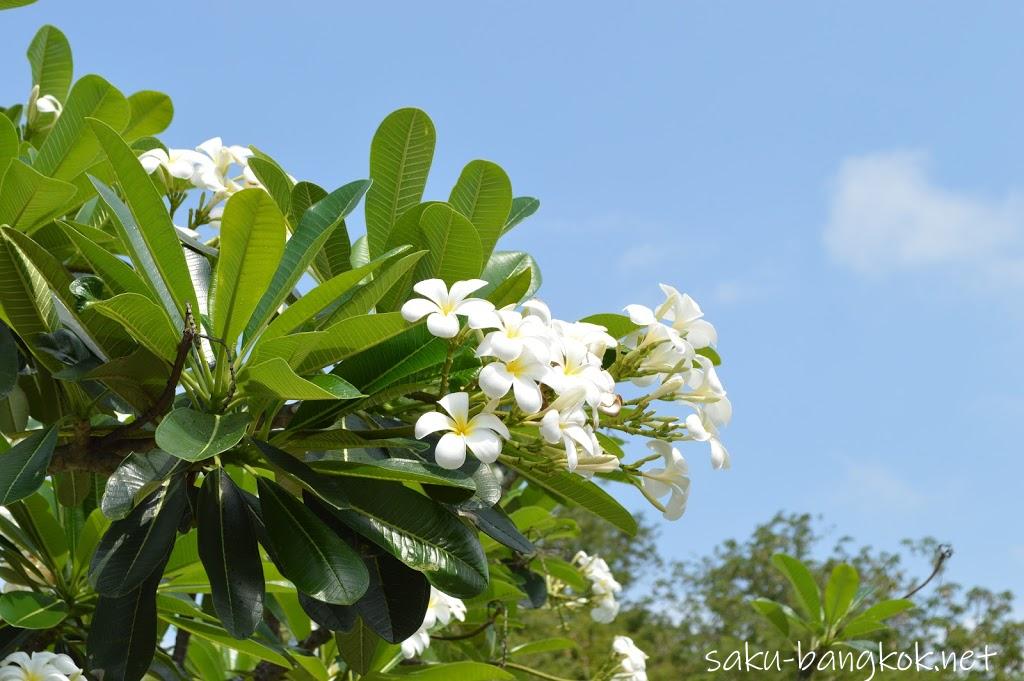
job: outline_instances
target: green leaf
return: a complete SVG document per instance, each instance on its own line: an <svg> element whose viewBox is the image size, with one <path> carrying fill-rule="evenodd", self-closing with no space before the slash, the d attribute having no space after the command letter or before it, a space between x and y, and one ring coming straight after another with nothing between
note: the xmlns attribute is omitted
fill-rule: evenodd
<svg viewBox="0 0 1024 681"><path fill-rule="evenodd" d="M353 480L338 478L339 482L354 510L335 510L335 515L344 523L412 568L423 572L432 584L449 595L461 598L470 598L482 592L487 587L488 573L486 558L474 532L441 505L397 482L367 479Z"/></svg>
<svg viewBox="0 0 1024 681"><path fill-rule="evenodd" d="M292 188L289 205L289 211L288 216L291 223L297 225L308 208L327 196L327 192L321 187L311 182L301 181Z"/></svg>
<svg viewBox="0 0 1024 681"><path fill-rule="evenodd" d="M96 274L101 277L114 294L134 293L148 297L152 294L141 278L135 270L107 248L94 241L83 231L86 226L59 221L58 223L68 237L76 246L80 254Z"/></svg>
<svg viewBox="0 0 1024 681"><path fill-rule="evenodd" d="M391 290L401 288L399 282L406 280L413 267L427 254L427 250L420 250L403 257L375 277L363 286L331 313L324 325L328 326L348 317L369 313ZM397 248L387 252L391 253L398 250ZM387 253L380 258L387 258Z"/></svg>
<svg viewBox="0 0 1024 681"><path fill-rule="evenodd" d="M580 320L582 322L599 325L605 327L609 334L619 340L642 327L632 322L627 316L616 313L602 313L588 316Z"/></svg>
<svg viewBox="0 0 1024 681"><path fill-rule="evenodd" d="M7 326L0 322L0 398L6 397L15 389L18 380L19 364L19 351L13 335Z"/></svg>
<svg viewBox="0 0 1024 681"><path fill-rule="evenodd" d="M130 118L127 126L121 135L126 141L131 141L163 132L170 124L173 118L174 108L170 97L163 93L155 91L143 90L129 96Z"/></svg>
<svg viewBox="0 0 1024 681"><path fill-rule="evenodd" d="M360 557L304 505L278 485L260 477L258 483L263 520L282 573L302 591L317 599L330 603L345 605L354 603L365 593L368 586L368 573Z"/></svg>
<svg viewBox="0 0 1024 681"><path fill-rule="evenodd" d="M248 166L278 206L283 214L288 214L290 210L291 193L293 188L293 182L281 166L269 156L252 146L254 154L249 160Z"/></svg>
<svg viewBox="0 0 1024 681"><path fill-rule="evenodd" d="M762 598L752 600L751 604L755 610L759 613L781 633L784 637L788 638L790 633L789 620L782 606L774 601Z"/></svg>
<svg viewBox="0 0 1024 681"><path fill-rule="evenodd" d="M913 601L906 599L888 599L880 602L868 608L857 616L853 621L865 620L881 622L902 613L915 607Z"/></svg>
<svg viewBox="0 0 1024 681"><path fill-rule="evenodd" d="M183 460L195 462L207 459L230 449L240 442L249 424L249 415L245 413L236 413L220 415L201 412L185 407L181 407L174 410L162 420L155 433L156 445L164 451Z"/></svg>
<svg viewBox="0 0 1024 681"><path fill-rule="evenodd" d="M174 543L177 529L186 505L186 494L181 477L171 480L142 501L128 516L111 524L98 546L90 564L90 581L99 593L108 596L125 596L138 587L163 566Z"/></svg>
<svg viewBox="0 0 1024 681"><path fill-rule="evenodd" d="M56 626L68 616L69 609L66 603L47 593L40 592L15 591L0 595L0 618L10 626L28 629L49 629Z"/></svg>
<svg viewBox="0 0 1024 681"><path fill-rule="evenodd" d="M335 639L339 654L345 662L347 666L360 675L365 675L372 671L376 652L382 640L359 618L350 632L342 633L335 633Z"/></svg>
<svg viewBox="0 0 1024 681"><path fill-rule="evenodd" d="M297 433L285 432L272 439L274 445L288 450L303 453L308 451L347 450L384 448L420 451L428 449L429 445L423 441L406 438L370 438L366 432L358 433L344 429L334 429Z"/></svg>
<svg viewBox="0 0 1024 681"><path fill-rule="evenodd" d="M513 204L511 183L505 171L495 163L483 160L474 160L465 166L450 195L449 202L453 208L466 217L476 227L481 245L481 261L486 262L503 232Z"/></svg>
<svg viewBox="0 0 1024 681"><path fill-rule="evenodd" d="M222 218L220 247L213 298L213 322L214 334L223 339L229 347L233 347L275 274L285 248L286 229L284 216L266 191L251 187L234 194L227 202Z"/></svg>
<svg viewBox="0 0 1024 681"><path fill-rule="evenodd" d="M499 667L481 662L469 661L462 661L425 665L410 668L413 670L405 673L374 674L366 677L364 681L388 681L402 679L409 679L415 681L515 681L516 677L509 672Z"/></svg>
<svg viewBox="0 0 1024 681"><path fill-rule="evenodd" d="M23 232L29 232L32 228L52 219L65 209L77 190L72 184L47 177L19 160L15 159L10 162L0 182L0 224L7 224Z"/></svg>
<svg viewBox="0 0 1024 681"><path fill-rule="evenodd" d="M158 615L160 619L175 627L188 632L193 635L211 642L277 665L290 668L291 664L282 652L266 644L256 640L235 638L222 628L207 622L166 613L161 611Z"/></svg>
<svg viewBox="0 0 1024 681"><path fill-rule="evenodd" d="M407 329L409 325L398 312L362 315L344 319L315 334L315 340L289 361L298 373L307 373L342 361L366 349L379 344Z"/></svg>
<svg viewBox="0 0 1024 681"><path fill-rule="evenodd" d="M491 300L491 295L501 287L504 282L522 275L525 271L530 273L530 283L525 292L521 295L521 299L525 299L534 295L542 283L542 279L539 267L534 259L528 253L517 251L500 251L492 254L485 267L480 277L489 283L474 295L485 296Z"/></svg>
<svg viewBox="0 0 1024 681"><path fill-rule="evenodd" d="M11 120L5 116L0 115L0 167L4 167L7 160L18 156L20 147L20 139L17 129Z"/></svg>
<svg viewBox="0 0 1024 681"><path fill-rule="evenodd" d="M49 288L43 276L15 245L4 238L0 243L0 319L21 338L35 338L38 334L53 332L58 326L57 314ZM29 347L45 367L53 371L63 368L62 364L55 358Z"/></svg>
<svg viewBox="0 0 1024 681"><path fill-rule="evenodd" d="M318 375L308 380L298 375L283 358L277 357L245 367L238 378L244 393L255 395L269 395L281 400L324 400L355 399L364 396L360 391L342 378L331 375Z"/></svg>
<svg viewBox="0 0 1024 681"><path fill-rule="evenodd" d="M502 230L503 235L509 231L521 222L535 213L538 209L540 205L540 201L533 197L515 197L512 201L512 206L508 217Z"/></svg>
<svg viewBox="0 0 1024 681"><path fill-rule="evenodd" d="M288 453L262 441L254 440L254 443L263 455L268 463L286 473L297 481L306 489L332 506L338 508L349 508L349 502L337 482L328 477L321 475L304 462Z"/></svg>
<svg viewBox="0 0 1024 681"><path fill-rule="evenodd" d="M248 508L239 489L223 469L219 468L207 474L199 494L197 520L199 553L211 583L214 608L226 630L237 638L248 638L263 619L264 579L256 536L250 521Z"/></svg>
<svg viewBox="0 0 1024 681"><path fill-rule="evenodd" d="M475 490L475 485L470 477L458 470L447 470L433 464L429 464L410 459L394 458L377 459L354 450L346 453L344 459L329 459L312 462L309 467L318 472L327 475L378 479L438 485L471 490Z"/></svg>
<svg viewBox="0 0 1024 681"><path fill-rule="evenodd" d="M539 475L531 469L515 467L517 471L525 478L554 495L555 499L570 505L578 506L611 523L631 536L635 535L637 528L636 519L610 495L595 483L563 470L548 474Z"/></svg>
<svg viewBox="0 0 1024 681"><path fill-rule="evenodd" d="M126 201L122 202L112 190L96 178L91 178L94 186L116 217L114 224L136 268L150 284L176 326L181 324L185 305L190 304L194 313L199 315L200 309L178 235L166 207L156 187L130 148L111 127L98 120L90 120L91 127L102 145L124 194Z"/></svg>
<svg viewBox="0 0 1024 681"><path fill-rule="evenodd" d="M89 304L87 309L94 310L100 314L116 321L131 333L132 337L153 354L171 363L175 361L180 340L180 335L164 310L148 298L135 293L123 293L105 300Z"/></svg>
<svg viewBox="0 0 1024 681"><path fill-rule="evenodd" d="M39 85L40 95L51 95L58 99L62 105L65 103L72 80L73 60L70 46L64 34L54 26L45 25L39 29L28 48L27 56L31 66L33 85Z"/></svg>
<svg viewBox="0 0 1024 681"><path fill-rule="evenodd" d="M28 496L37 490L45 478L57 442L58 427L54 425L46 429L38 431L16 444L7 451L0 454L0 505L5 506Z"/></svg>
<svg viewBox="0 0 1024 681"><path fill-rule="evenodd" d="M820 624L823 616L819 589L809 569L801 561L782 553L773 555L772 560L773 565L787 578L794 590L797 602L800 607L813 623Z"/></svg>
<svg viewBox="0 0 1024 681"><path fill-rule="evenodd" d="M309 266L315 256L331 233L357 205L370 184L368 180L360 180L345 185L319 201L305 212L297 228L286 246L279 266L267 289L257 304L252 317L244 332L244 339L251 340L264 327Z"/></svg>
<svg viewBox="0 0 1024 681"><path fill-rule="evenodd" d="M404 108L388 115L377 130L371 143L370 164L370 177L374 183L367 195L365 210L369 252L372 257L384 252L392 229L399 217L406 211L419 203L422 197L433 156L436 138L433 124L427 114L415 108Z"/></svg>
<svg viewBox="0 0 1024 681"><path fill-rule="evenodd" d="M87 645L89 674L108 681L137 681L142 678L150 666L157 643L156 592L162 570L162 565L139 586L120 597L99 596L89 628Z"/></svg>
<svg viewBox="0 0 1024 681"><path fill-rule="evenodd" d="M859 577L855 568L848 564L842 563L835 566L825 589L824 600L825 620L830 626L834 626L846 615L856 595L859 584Z"/></svg>
<svg viewBox="0 0 1024 681"><path fill-rule="evenodd" d="M127 100L122 93L101 77L88 74L77 81L69 94L62 113L42 144L33 163L34 168L45 175L64 181L72 181L100 160L102 149L93 129L86 125L87 119L95 119L115 131L123 129L130 119L130 108Z"/></svg>
<svg viewBox="0 0 1024 681"><path fill-rule="evenodd" d="M466 508L460 510L460 514L471 519L474 525L480 530L503 545L523 554L533 554L537 548L518 530L514 524L499 506L483 506L479 508Z"/></svg>
<svg viewBox="0 0 1024 681"><path fill-rule="evenodd" d="M554 637L530 642L512 647L508 653L512 656L521 656L542 653L576 649L580 646L575 640L567 638Z"/></svg>
<svg viewBox="0 0 1024 681"><path fill-rule="evenodd" d="M260 343L291 333L310 320L321 311L339 299L366 277L376 271L391 255L396 253L398 249L363 266L340 274L314 288L294 302L271 323L261 336Z"/></svg>
<svg viewBox="0 0 1024 681"><path fill-rule="evenodd" d="M37 0L0 0L0 11L21 7L33 4Z"/></svg>
<svg viewBox="0 0 1024 681"><path fill-rule="evenodd" d="M420 226L425 244L429 251L427 257L417 266L417 277L421 279L437 277L444 280L449 286L457 281L475 278L480 275L483 264L483 251L477 231L469 220L446 204L436 204L428 207L420 217Z"/></svg>

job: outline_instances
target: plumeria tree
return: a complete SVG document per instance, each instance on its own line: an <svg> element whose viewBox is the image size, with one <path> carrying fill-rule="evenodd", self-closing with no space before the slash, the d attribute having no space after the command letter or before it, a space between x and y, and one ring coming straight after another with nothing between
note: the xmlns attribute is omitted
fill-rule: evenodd
<svg viewBox="0 0 1024 681"><path fill-rule="evenodd" d="M530 608L589 609L597 622L614 622L620 586L599 555L563 556L537 545L577 531L557 510L580 507L629 535L637 522L614 497L615 487L634 486L669 520L681 517L690 483L681 443L705 442L715 469L730 465L717 431L731 415L717 371L716 333L691 297L663 284L663 303L569 321L560 319L537 297L542 275L530 254L497 249L501 237L539 209L537 199L514 195L506 172L489 160L468 162L446 200L423 200L435 144L435 126L424 112L407 107L385 117L372 140L368 176L332 190L292 176L265 151L212 138L191 149L168 148L157 136L172 122L172 101L154 90L125 95L98 75L72 77L72 54L63 33L46 25L27 48L33 83L27 102L0 110L0 580L0 679L397 679L558 678L530 666L529 655L575 645L569 639L523 640L516 632ZM644 679L644 653L621 637L594 679ZM366 231L359 236L346 222L363 204ZM683 408L683 418L658 412L668 402Z"/></svg>

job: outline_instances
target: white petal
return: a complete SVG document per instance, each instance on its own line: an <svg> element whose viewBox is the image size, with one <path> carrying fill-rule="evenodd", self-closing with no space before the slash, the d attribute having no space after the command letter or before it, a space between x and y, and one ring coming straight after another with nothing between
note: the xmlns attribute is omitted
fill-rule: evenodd
<svg viewBox="0 0 1024 681"><path fill-rule="evenodd" d="M643 486L650 494L656 498L663 497L671 491L671 487L665 481L644 477L641 480ZM664 473L664 469L651 469L649 472L650 475L660 475Z"/></svg>
<svg viewBox="0 0 1024 681"><path fill-rule="evenodd" d="M436 463L443 468L450 470L456 469L464 464L466 456L466 443L463 437L454 433L446 433L439 441L435 449L435 455Z"/></svg>
<svg viewBox="0 0 1024 681"><path fill-rule="evenodd" d="M523 342L517 338L510 338L504 333L498 332L490 335L491 339L491 347L495 356L506 362L516 359L523 350Z"/></svg>
<svg viewBox="0 0 1024 681"><path fill-rule="evenodd" d="M424 298L413 298L404 303L401 309L401 313L404 319L409 322L414 322L430 314L439 312L439 306L431 301Z"/></svg>
<svg viewBox="0 0 1024 681"><path fill-rule="evenodd" d="M455 306L455 312L458 314L479 318L494 312L494 305L488 301L474 298L470 298L459 302Z"/></svg>
<svg viewBox="0 0 1024 681"><path fill-rule="evenodd" d="M697 441L708 441L712 436L705 428L700 418L697 414L691 414L685 418L685 424L688 432L693 439Z"/></svg>
<svg viewBox="0 0 1024 681"><path fill-rule="evenodd" d="M446 315L439 312L433 312L427 319L427 327L431 334L437 337L448 339L453 338L458 334L460 327L460 323L458 319L454 314Z"/></svg>
<svg viewBox="0 0 1024 681"><path fill-rule="evenodd" d="M643 326L650 326L658 323L654 313L651 309L643 305L635 304L625 306L625 311L629 316L631 321L635 324Z"/></svg>
<svg viewBox="0 0 1024 681"><path fill-rule="evenodd" d="M219 137L215 137L205 141L196 147L200 151L208 155L212 159L216 159L223 146L222 139Z"/></svg>
<svg viewBox="0 0 1024 681"><path fill-rule="evenodd" d="M489 413L484 412L477 415L470 420L469 425L470 429L485 428L494 431L506 439L510 438L510 434L504 423L494 415Z"/></svg>
<svg viewBox="0 0 1024 681"><path fill-rule="evenodd" d="M487 281L480 279L470 279L472 280L456 281L452 286L450 292L450 299L454 302L458 303L466 299L472 293L487 285Z"/></svg>
<svg viewBox="0 0 1024 681"><path fill-rule="evenodd" d="M728 469L731 467L730 457L728 451L718 438L711 438L710 443L713 468L717 470Z"/></svg>
<svg viewBox="0 0 1024 681"><path fill-rule="evenodd" d="M457 421L465 422L468 418L469 402L469 397L467 392L458 392L456 393L451 393L438 400L438 404L450 415Z"/></svg>
<svg viewBox="0 0 1024 681"><path fill-rule="evenodd" d="M541 419L540 432L544 440L552 444L558 443L562 436L561 432L560 415L556 409L549 409Z"/></svg>
<svg viewBox="0 0 1024 681"><path fill-rule="evenodd" d="M421 281L413 286L413 290L422 295L432 300L440 306L444 305L449 301L448 290L443 280L435 278Z"/></svg>
<svg viewBox="0 0 1024 681"><path fill-rule="evenodd" d="M478 378L478 382L481 388L486 395L491 398L500 398L506 394L513 384L513 378L509 373L504 365L498 362L492 362L484 367L481 371Z"/></svg>
<svg viewBox="0 0 1024 681"><path fill-rule="evenodd" d="M468 314L468 325L474 329L489 329L500 327L500 322L493 310L486 309L481 307ZM462 309L458 313L463 314Z"/></svg>
<svg viewBox="0 0 1024 681"><path fill-rule="evenodd" d="M439 412L428 412L419 417L415 425L415 438L421 439L430 434L442 430L452 430L454 427L454 422L447 416Z"/></svg>
<svg viewBox="0 0 1024 681"><path fill-rule="evenodd" d="M539 387L531 381L525 381L520 379L516 379L512 382L516 402L523 411L529 414L537 413L542 405L542 396Z"/></svg>
<svg viewBox="0 0 1024 681"><path fill-rule="evenodd" d="M471 431L465 438L466 444L478 459L485 463L494 463L497 459L501 452L502 446L502 442L500 438L491 431L483 428L478 428Z"/></svg>

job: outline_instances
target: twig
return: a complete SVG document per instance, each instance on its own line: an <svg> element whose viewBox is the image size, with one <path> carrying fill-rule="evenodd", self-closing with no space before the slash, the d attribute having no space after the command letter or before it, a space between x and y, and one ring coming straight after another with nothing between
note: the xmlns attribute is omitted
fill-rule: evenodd
<svg viewBox="0 0 1024 681"><path fill-rule="evenodd" d="M953 549L951 545L947 544L940 544L936 550L936 557L934 567L930 575L919 585L902 597L905 599L909 599L924 588L936 577L943 567L945 562L951 558L953 554Z"/></svg>

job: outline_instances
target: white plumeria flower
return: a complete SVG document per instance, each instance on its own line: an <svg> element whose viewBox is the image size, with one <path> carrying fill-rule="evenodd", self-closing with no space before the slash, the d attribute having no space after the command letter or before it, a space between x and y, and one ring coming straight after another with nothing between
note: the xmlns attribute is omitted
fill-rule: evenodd
<svg viewBox="0 0 1024 681"><path fill-rule="evenodd" d="M597 456L601 451L594 446L594 436L587 426L587 419L580 405L562 406L558 408L553 404L541 419L540 432L544 440L551 444L563 443L565 449L568 468L570 472L575 471L578 464L578 448L582 448L586 454L592 457Z"/></svg>
<svg viewBox="0 0 1024 681"><path fill-rule="evenodd" d="M653 468L642 473L642 486L652 496L659 499L671 493L671 495L663 513L664 518L668 520L677 520L682 516L686 509L690 488L690 479L688 475L688 464L678 449L666 442L654 440L647 443L650 449L664 458L664 468Z"/></svg>
<svg viewBox="0 0 1024 681"><path fill-rule="evenodd" d="M192 150L184 149L165 149L157 147L144 152L139 156L139 160L146 172L151 174L161 167L172 177L192 181L198 174L203 172L201 168L210 166L212 162L208 158Z"/></svg>
<svg viewBox="0 0 1024 681"><path fill-rule="evenodd" d="M551 325L560 338L582 344L592 353L601 358L606 350L617 345L617 340L608 334L606 327L588 322L568 322L560 320L552 320Z"/></svg>
<svg viewBox="0 0 1024 681"><path fill-rule="evenodd" d="M658 309L656 314L671 323L672 327L684 337L697 349L714 346L717 342L717 333L713 325L703 319L703 312L695 300L687 294L681 293L673 287L662 283L660 287L666 296L666 300Z"/></svg>
<svg viewBox="0 0 1024 681"><path fill-rule="evenodd" d="M601 623L610 623L618 613L620 606L615 597L622 590L622 586L614 577L606 561L598 556L591 556L583 551L579 551L573 560L583 574L591 583L591 591L595 598L591 599L594 606L591 611L591 618Z"/></svg>
<svg viewBox="0 0 1024 681"><path fill-rule="evenodd" d="M587 346L577 341L566 339L559 343L553 356L553 364L548 383L560 394L573 389L582 389L587 403L593 407L610 402L609 395L614 399L615 380L605 371L601 369L601 360L588 350Z"/></svg>
<svg viewBox="0 0 1024 681"><path fill-rule="evenodd" d="M520 313L509 309L495 310L495 318L497 329L488 333L478 347L478 356L493 356L505 361L514 360L527 348L538 360L547 361L549 354L548 327L539 317L531 315L524 316Z"/></svg>
<svg viewBox="0 0 1024 681"><path fill-rule="evenodd" d="M532 299L522 304L522 308L526 311L526 316L533 316L538 318L546 325L551 324L552 320L550 309L546 303L538 299Z"/></svg>
<svg viewBox="0 0 1024 681"><path fill-rule="evenodd" d="M428 329L433 336L449 339L455 337L460 329L460 322L457 315L469 316L469 323L472 328L485 328L494 324L493 304L483 299L469 298L470 294L487 285L487 281L476 279L455 282L449 290L442 279L427 279L414 285L413 290L425 297L411 299L402 306L401 313L408 322L415 322L426 316Z"/></svg>
<svg viewBox="0 0 1024 681"><path fill-rule="evenodd" d="M59 100L52 95L47 94L40 97L36 100L35 105L37 110L42 113L54 113L58 118L62 111L62 106Z"/></svg>
<svg viewBox="0 0 1024 681"><path fill-rule="evenodd" d="M456 392L441 398L438 403L448 415L438 412L429 412L422 415L415 425L415 438L422 439L433 432L448 431L440 439L435 448L435 457L438 465L446 469L457 469L465 462L467 446L480 461L493 464L501 454L502 438L508 439L510 434L505 424L492 413L486 410L469 418L469 395L464 392Z"/></svg>
<svg viewBox="0 0 1024 681"><path fill-rule="evenodd" d="M648 681L646 670L646 662L648 655L638 648L631 638L619 635L615 637L613 643L613 651L622 657L618 672L611 678L615 681Z"/></svg>
<svg viewBox="0 0 1024 681"><path fill-rule="evenodd" d="M707 442L711 449L711 455L713 468L718 470L731 468L729 452L719 438L716 425L705 409L701 409L697 413L686 416L685 423L690 437L696 441Z"/></svg>
<svg viewBox="0 0 1024 681"><path fill-rule="evenodd" d="M620 469L621 465L619 458L612 454L603 453L592 457L588 456L581 457L578 462L575 472L585 478L591 478L595 473L612 472Z"/></svg>
<svg viewBox="0 0 1024 681"><path fill-rule="evenodd" d="M211 162L203 167L194 181L196 185L214 192L220 197L226 197L246 187L262 187L249 168L248 161L253 155L251 149L238 145L224 145L220 137L214 137L200 144L196 149L209 157ZM234 178L230 177L230 167L237 164L241 169L242 175Z"/></svg>
<svg viewBox="0 0 1024 681"><path fill-rule="evenodd" d="M517 404L525 413L532 414L540 410L543 400L539 383L546 380L550 372L550 368L535 357L531 351L524 350L516 357L508 361L497 361L487 364L480 372L478 380L481 389L489 398L499 399L512 390Z"/></svg>
<svg viewBox="0 0 1024 681"><path fill-rule="evenodd" d="M9 655L0 663L0 681L85 681L86 677L69 656L43 651L30 654L23 652L16 652Z"/></svg>
<svg viewBox="0 0 1024 681"><path fill-rule="evenodd" d="M432 586L428 603L423 622L417 632L401 643L402 654L404 658L410 659L421 655L430 645L429 630L446 626L454 619L461 621L465 620L467 609L463 601L438 590Z"/></svg>

